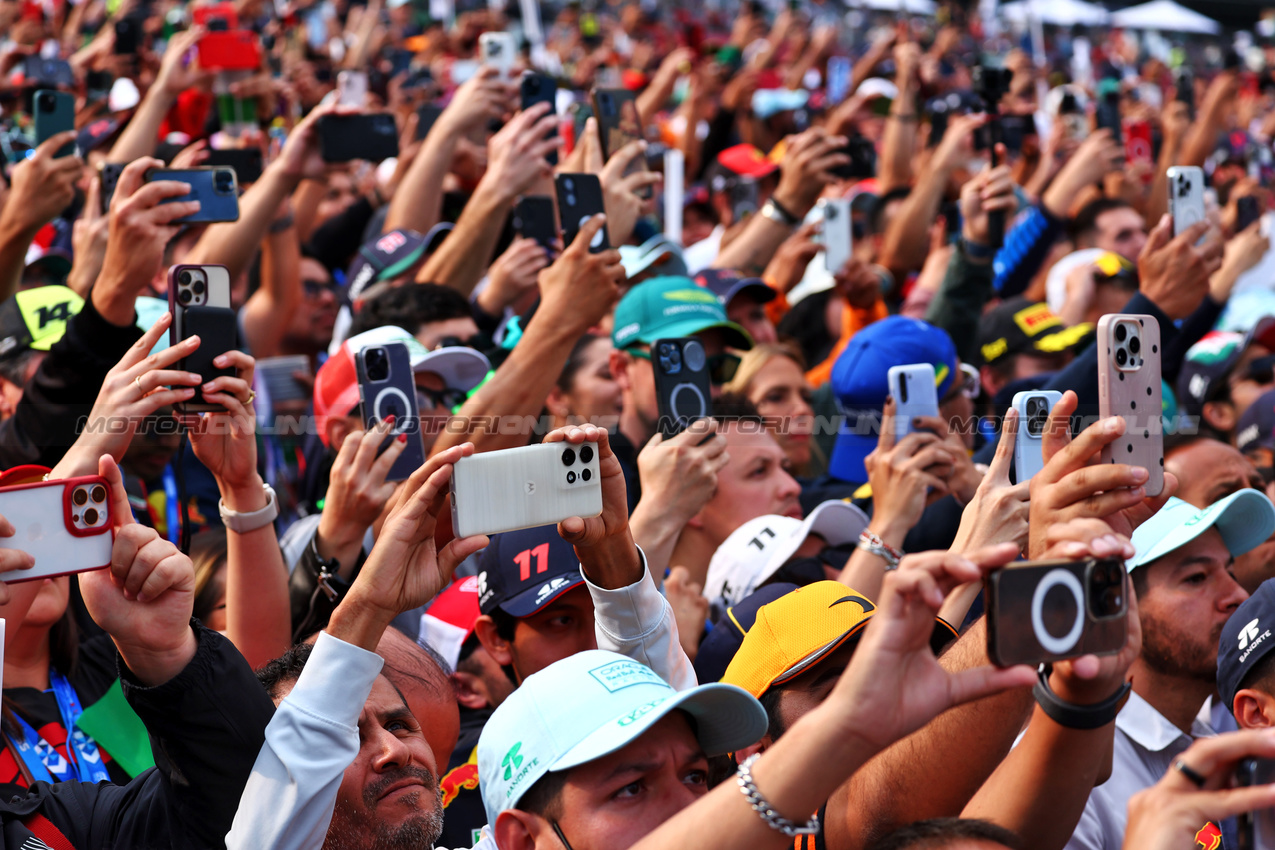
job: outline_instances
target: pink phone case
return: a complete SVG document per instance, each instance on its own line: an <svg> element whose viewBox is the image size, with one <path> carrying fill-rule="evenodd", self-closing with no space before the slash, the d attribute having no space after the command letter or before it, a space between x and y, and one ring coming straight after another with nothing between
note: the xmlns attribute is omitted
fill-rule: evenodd
<svg viewBox="0 0 1275 850"><path fill-rule="evenodd" d="M0 549L18 549L36 558L32 569L0 573L0 581L21 582L104 568L110 566L113 543L113 525L110 509L109 486L101 476L83 476L0 488L0 512L15 528L14 536L0 539Z"/></svg>
<svg viewBox="0 0 1275 850"><path fill-rule="evenodd" d="M1103 463L1123 463L1144 467L1150 475L1144 489L1149 496L1159 495L1163 488L1164 460L1162 410L1160 333L1157 320L1151 315L1110 314L1100 318L1097 329L1098 341L1099 413L1102 418L1118 415L1125 419L1127 428L1124 435L1103 450L1101 457Z"/></svg>

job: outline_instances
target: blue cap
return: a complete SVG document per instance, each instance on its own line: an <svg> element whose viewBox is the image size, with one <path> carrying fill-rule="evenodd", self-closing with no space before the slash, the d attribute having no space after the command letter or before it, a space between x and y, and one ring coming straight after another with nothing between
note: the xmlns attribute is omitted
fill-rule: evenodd
<svg viewBox="0 0 1275 850"><path fill-rule="evenodd" d="M583 583L584 579L573 546L560 537L555 524L496 534L480 557L478 578L480 610L485 615L498 608L517 619L530 616L567 591Z"/></svg>
<svg viewBox="0 0 1275 850"><path fill-rule="evenodd" d="M1275 582L1268 581L1261 584L1252 595L1235 610L1225 624L1220 636L1217 659L1218 667L1217 678L1219 691L1228 709L1234 711L1234 698L1249 673L1275 646L1271 630L1275 623Z"/></svg>
<svg viewBox="0 0 1275 850"><path fill-rule="evenodd" d="M926 363L934 365L938 399L943 399L952 387L957 371L957 356L954 344L945 331L920 320L901 316L891 316L872 324L855 334L835 363L831 375L832 390L846 417L836 441L829 464L829 474L840 480L859 483L868 481L863 459L877 447L880 416L888 395L888 370L895 366Z"/></svg>
<svg viewBox="0 0 1275 850"><path fill-rule="evenodd" d="M587 650L556 662L528 677L490 716L478 741L477 756L481 793L489 824L494 824L500 812L517 807L520 798L545 774L577 767L620 750L637 739L669 713L680 708L692 717L695 736L707 756L737 751L758 741L767 729L767 716L759 702L738 686L709 683L678 692L647 666L621 655L603 650Z"/></svg>
<svg viewBox="0 0 1275 850"><path fill-rule="evenodd" d="M1232 557L1242 555L1268 539L1275 530L1275 506L1265 494L1253 489L1243 489L1201 509L1173 497L1155 514L1134 531L1131 539L1137 554L1125 564L1129 571L1153 562L1186 545L1209 529L1216 527Z"/></svg>
<svg viewBox="0 0 1275 850"><path fill-rule="evenodd" d="M736 604L729 607L713 626L701 644L693 664L697 679L702 682L715 682L720 681L748 631L755 622L758 609L765 605L798 588L797 584L789 582L776 582L762 586Z"/></svg>
<svg viewBox="0 0 1275 850"><path fill-rule="evenodd" d="M1275 449L1275 390L1271 390L1259 397L1240 417L1236 426L1235 444L1239 451L1246 454L1251 450L1259 448Z"/></svg>

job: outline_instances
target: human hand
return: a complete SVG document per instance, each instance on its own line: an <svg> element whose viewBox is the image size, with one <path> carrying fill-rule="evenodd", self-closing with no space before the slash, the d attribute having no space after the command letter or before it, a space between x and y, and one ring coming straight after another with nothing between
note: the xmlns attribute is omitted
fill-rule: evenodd
<svg viewBox="0 0 1275 850"><path fill-rule="evenodd" d="M327 172L327 163L322 159L317 126L320 119L329 114L358 114L358 108L337 105L334 101L315 108L289 132L279 156L269 167L280 169L282 174L295 181L324 178Z"/></svg>
<svg viewBox="0 0 1275 850"><path fill-rule="evenodd" d="M204 401L224 406L225 410L183 417L195 456L214 476L228 508L241 511L246 510L236 506L237 497L250 496L258 503L249 511L262 507L261 479L257 471L256 425L252 386L255 364L254 358L240 351L229 351L213 359L213 365L219 368L234 368L237 375L216 377L202 387Z"/></svg>
<svg viewBox="0 0 1275 850"><path fill-rule="evenodd" d="M516 109L517 88L511 83L502 82L495 67L483 66L472 77L458 88L448 105L439 116L429 134L441 138L465 135L485 129L489 121L501 119Z"/></svg>
<svg viewBox="0 0 1275 850"><path fill-rule="evenodd" d="M201 204L197 200L162 203L167 200L191 192L189 183L168 180L145 182L145 174L150 169L163 167L163 161L150 157L144 157L131 163L121 172L109 210L109 236L102 272L95 290L95 305L98 288L108 288L119 293L120 300L127 303L129 315L138 293L153 280L162 265L165 248L181 228L176 219L198 212Z"/></svg>
<svg viewBox="0 0 1275 850"><path fill-rule="evenodd" d="M1176 237L1172 237L1172 218L1166 214L1151 232L1137 262L1142 293L1171 318L1177 320L1189 316L1200 304L1209 288L1209 279L1221 266L1223 251L1220 238L1209 239L1202 245L1195 244L1210 231L1211 224L1201 221L1191 226Z"/></svg>
<svg viewBox="0 0 1275 850"><path fill-rule="evenodd" d="M109 232L109 217L101 211L101 176L94 176L89 183L81 213L74 223L72 228L73 266L68 276L67 285L83 297L87 295L100 273L105 256Z"/></svg>
<svg viewBox="0 0 1275 850"><path fill-rule="evenodd" d="M697 514L717 491L717 474L729 461L726 438L718 432L718 423L710 418L694 421L682 432L666 439L662 433L656 433L638 455L637 462L643 497L661 506L661 512L684 524Z"/></svg>
<svg viewBox="0 0 1275 850"><path fill-rule="evenodd" d="M488 166L480 185L489 187L501 197L510 201L528 192L538 181L551 179L554 171L545 156L558 149L560 140L556 132L558 120L547 103L538 103L528 110L520 112L488 141Z"/></svg>
<svg viewBox="0 0 1275 850"><path fill-rule="evenodd" d="M941 175L949 175L957 168L965 164L970 158L973 148L973 135L975 130L987 123L988 115L981 113L974 113L960 116L949 121L948 126L931 159L929 166Z"/></svg>
<svg viewBox="0 0 1275 850"><path fill-rule="evenodd" d="M627 243L641 214L648 201L637 193L643 189L659 184L662 179L658 173L648 170L645 164L646 142L639 140L631 142L612 154L602 170L600 176L608 222L608 232L613 244L619 245ZM641 167L626 175L631 164L640 161Z"/></svg>
<svg viewBox="0 0 1275 850"><path fill-rule="evenodd" d="M1075 151L1062 166L1057 175L1042 195L1042 202L1052 215L1065 218L1079 193L1103 179L1108 174L1123 169L1125 165L1125 153L1122 145L1113 140L1109 130L1103 128L1095 131L1082 141Z"/></svg>
<svg viewBox="0 0 1275 850"><path fill-rule="evenodd" d="M803 278L809 264L823 247L814 239L819 227L819 222L810 222L801 226L791 235L783 241L766 267L762 276L764 280L770 281L782 292L786 293L792 290Z"/></svg>
<svg viewBox="0 0 1275 850"><path fill-rule="evenodd" d="M954 462L951 450L937 434L946 432L946 426L941 420L919 419L918 429L900 439L896 437L894 424L897 402L892 398L885 403L877 447L863 459L873 494L873 520L870 527L887 543L897 548L901 547L904 537L919 520L931 497L945 495L950 491L947 479Z"/></svg>
<svg viewBox="0 0 1275 850"><path fill-rule="evenodd" d="M821 128L815 127L790 138L782 161L779 184L772 196L793 215L803 218L814 205L826 186L838 180L829 169L850 163L849 156L838 151L848 143L846 137L829 134Z"/></svg>
<svg viewBox="0 0 1275 850"><path fill-rule="evenodd" d="M163 55L156 83L169 98L174 99L187 89L197 87L206 87L214 77L213 73L199 69L196 45L204 33L203 27L195 26L187 30L176 33L171 38Z"/></svg>
<svg viewBox="0 0 1275 850"><path fill-rule="evenodd" d="M588 247L600 229L606 225L606 216L596 215L583 225L575 238L551 265L540 273L541 305L532 321L560 322L564 329L577 335L596 325L610 310L619 299L621 286L626 279L618 250L614 249L592 254ZM550 318L540 319L541 313Z"/></svg>
<svg viewBox="0 0 1275 850"><path fill-rule="evenodd" d="M628 535L628 517L627 496L623 472L619 462L610 447L606 430L591 424L556 429L545 436L544 443L564 443L580 455L589 447L596 451L599 465L599 484L602 496L602 512L596 517L570 517L558 523L558 532L562 538L580 548L595 547L612 538Z"/></svg>
<svg viewBox="0 0 1275 850"><path fill-rule="evenodd" d="M1001 434L994 457L976 490L974 496L965 506L957 533L951 549L958 552L971 552L1003 542L1012 542L1021 550L1027 545L1029 526L1029 481L1011 484L1009 476L1018 425L1018 412L1011 408L1003 419Z"/></svg>
<svg viewBox="0 0 1275 850"><path fill-rule="evenodd" d="M488 284L477 298L478 305L489 316L501 316L506 307L514 304L527 293L535 290L540 272L549 265L549 258L544 248L535 240L517 236L504 252L492 264L488 273Z"/></svg>
<svg viewBox="0 0 1275 850"><path fill-rule="evenodd" d="M354 431L347 435L333 464L317 534L319 542L326 552L343 551L361 542L366 531L378 517L395 491L398 482L386 480L393 465L406 446L406 435L400 435L378 456L379 449L393 430L393 419L387 419L364 431Z"/></svg>
<svg viewBox="0 0 1275 850"><path fill-rule="evenodd" d="M28 238L63 212L75 199L75 184L82 174L83 162L78 156L54 156L63 146L74 143L77 134L73 131L67 131L53 136L37 147L32 155L18 163L10 174L11 185L0 215L0 223L5 224L5 231L24 235Z"/></svg>
<svg viewBox="0 0 1275 850"><path fill-rule="evenodd" d="M206 140L200 139L185 147L174 157L170 166L173 169L186 169L201 166L209 157L208 145Z"/></svg>
<svg viewBox="0 0 1275 850"><path fill-rule="evenodd" d="M984 171L961 186L960 203L962 222L962 237L968 243L983 246L990 245L989 226L989 212L998 210L1008 212L1015 207L1017 200L1014 195L1014 185L1010 167L1005 164ZM1001 151L1001 162L1005 161L1003 145Z"/></svg>

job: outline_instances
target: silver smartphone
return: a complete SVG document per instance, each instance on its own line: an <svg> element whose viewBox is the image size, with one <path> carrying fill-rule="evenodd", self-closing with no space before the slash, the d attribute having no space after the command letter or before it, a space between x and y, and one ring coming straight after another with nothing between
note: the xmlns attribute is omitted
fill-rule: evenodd
<svg viewBox="0 0 1275 850"><path fill-rule="evenodd" d="M853 246L852 237L852 226L850 201L845 199L825 199L818 202L823 214L822 237L824 248L826 269L834 275L841 270L851 258Z"/></svg>
<svg viewBox="0 0 1275 850"><path fill-rule="evenodd" d="M1205 220L1206 214L1204 191L1204 172L1199 166L1174 166L1167 170L1169 194L1169 208L1173 224L1173 233L1175 237L1196 223Z"/></svg>
<svg viewBox="0 0 1275 850"><path fill-rule="evenodd" d="M1012 408L1018 412L1018 418L1014 448L1015 480L1019 483L1029 480L1043 468L1043 435L1051 410L1061 399L1061 393L1054 391L1026 391L1016 393L1012 401Z"/></svg>
<svg viewBox="0 0 1275 850"><path fill-rule="evenodd" d="M546 443L471 455L455 463L451 481L453 524L455 535L465 537L480 534L491 534L557 523L572 516L587 517L598 516L603 508L597 447L593 442L578 444Z"/></svg>
<svg viewBox="0 0 1275 850"><path fill-rule="evenodd" d="M892 366L888 371L888 384L890 393L896 402L895 435L900 439L916 430L912 422L919 417L939 417L935 369L929 363Z"/></svg>

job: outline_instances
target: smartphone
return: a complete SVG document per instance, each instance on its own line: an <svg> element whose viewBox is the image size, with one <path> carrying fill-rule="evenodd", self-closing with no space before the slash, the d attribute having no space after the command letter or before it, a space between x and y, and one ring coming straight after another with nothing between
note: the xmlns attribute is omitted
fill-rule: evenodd
<svg viewBox="0 0 1275 850"><path fill-rule="evenodd" d="M416 140L420 141L426 138L436 122L443 112L443 108L435 104L424 104L417 111L418 120L416 130Z"/></svg>
<svg viewBox="0 0 1275 850"><path fill-rule="evenodd" d="M542 74L529 73L524 75L520 83L520 105L522 112L527 110L539 103L548 103L550 107L550 114L556 111L557 85L553 78ZM546 158L551 165L557 165L558 159L556 150L550 152ZM579 130L575 139L579 142ZM556 129L552 136L558 135Z"/></svg>
<svg viewBox="0 0 1275 850"><path fill-rule="evenodd" d="M1262 217L1261 201L1255 196L1249 195L1241 197L1236 200L1237 214L1235 228L1236 233L1242 232Z"/></svg>
<svg viewBox="0 0 1275 850"><path fill-rule="evenodd" d="M68 61L60 59L47 59L38 54L25 58L23 66L23 79L28 84L32 84L44 88L73 88L76 82L74 73Z"/></svg>
<svg viewBox="0 0 1275 850"><path fill-rule="evenodd" d="M666 236L674 243L680 245L683 239L683 210L685 178L685 157L680 149L669 147L663 154L663 211L664 215L663 230Z"/></svg>
<svg viewBox="0 0 1275 850"><path fill-rule="evenodd" d="M706 352L701 342L695 337L659 339L651 347L651 362L653 367L658 411L658 430L667 438L680 433L696 420L708 417L711 412L711 385Z"/></svg>
<svg viewBox="0 0 1275 850"><path fill-rule="evenodd" d="M337 91L339 105L363 109L366 105L368 90L368 76L366 72L360 71L341 71L338 75Z"/></svg>
<svg viewBox="0 0 1275 850"><path fill-rule="evenodd" d="M1196 166L1174 166L1167 170L1169 194L1169 209L1173 222L1173 233L1175 237L1196 223L1205 220L1206 213L1204 195L1204 175L1202 169Z"/></svg>
<svg viewBox="0 0 1275 850"><path fill-rule="evenodd" d="M353 160L363 160L376 163L398 155L398 131L394 116L390 113L373 113L369 114L346 115L330 114L320 117L317 127L321 156L325 162L347 162Z"/></svg>
<svg viewBox="0 0 1275 850"><path fill-rule="evenodd" d="M757 212L760 206L759 188L755 179L749 176L737 176L729 186L729 198L734 220L737 222Z"/></svg>
<svg viewBox="0 0 1275 850"><path fill-rule="evenodd" d="M838 273L852 257L852 223L850 203L849 199L823 199L818 202L823 214L822 231L826 268L832 275Z"/></svg>
<svg viewBox="0 0 1275 850"><path fill-rule="evenodd" d="M826 90L828 102L835 105L841 103L848 94L851 80L852 65L849 58L845 56L831 56L827 61L827 70L828 78Z"/></svg>
<svg viewBox="0 0 1275 850"><path fill-rule="evenodd" d="M1066 560L1029 561L1012 564L991 573L984 579L989 659L997 666L1033 665L1087 655L1110 655L1121 651L1127 640L1127 573L1121 559L1088 559L1074 561Z"/></svg>
<svg viewBox="0 0 1275 850"><path fill-rule="evenodd" d="M479 36L479 50L481 63L497 70L499 79L503 82L510 82L517 51L513 36L505 32L485 32Z"/></svg>
<svg viewBox="0 0 1275 850"><path fill-rule="evenodd" d="M204 162L205 167L228 167L234 170L238 184L252 183L261 178L264 166L261 148L255 147L220 149L209 149Z"/></svg>
<svg viewBox="0 0 1275 850"><path fill-rule="evenodd" d="M120 176L127 165L119 163L103 163L100 167L99 173L101 181L101 190L100 195L101 211L104 215L109 212L109 208Z"/></svg>
<svg viewBox="0 0 1275 850"><path fill-rule="evenodd" d="M1000 121L1002 142L1009 153L1021 153L1026 138L1037 135L1033 117L1029 115L1010 114L1001 116ZM989 129L991 125L984 125L983 129Z"/></svg>
<svg viewBox="0 0 1275 850"><path fill-rule="evenodd" d="M36 147L55 135L75 129L75 96L68 93L42 89L34 93L34 139ZM63 145L54 155L56 158L73 155L75 151L75 141Z"/></svg>
<svg viewBox="0 0 1275 850"><path fill-rule="evenodd" d="M847 164L836 166L829 170L831 174L841 179L869 179L875 177L877 160L876 151L872 141L860 135L852 135L845 146L837 152L848 156L850 160Z"/></svg>
<svg viewBox="0 0 1275 850"><path fill-rule="evenodd" d="M366 347L356 355L355 360L363 421L366 428L370 428L392 416L394 420L393 428L379 451L384 451L394 439L405 435L407 445L387 475L387 480L398 481L405 480L424 463L425 458L416 393L415 381L407 345L401 341Z"/></svg>
<svg viewBox="0 0 1275 850"><path fill-rule="evenodd" d="M550 196L536 195L528 195L522 197L514 207L513 226L519 236L535 240L552 256L558 251L555 243L558 238L557 218L553 200Z"/></svg>
<svg viewBox="0 0 1275 850"><path fill-rule="evenodd" d="M116 55L131 55L136 54L140 46L143 32L141 20L132 16L118 19L114 24L114 38L112 52Z"/></svg>
<svg viewBox="0 0 1275 850"><path fill-rule="evenodd" d="M570 246L587 220L595 215L605 213L605 209L600 182L596 175L563 173L555 176L555 187L563 234L562 238L564 247ZM595 236L589 247L590 253L599 253L611 248L605 224Z"/></svg>
<svg viewBox="0 0 1275 850"><path fill-rule="evenodd" d="M200 337L200 343L195 352L179 361L173 368L199 374L204 384L220 376L232 376L236 374L235 368L222 368L214 366L212 361L219 356L238 347L238 331L237 316L234 310L224 307L200 305L182 309L180 332L177 326L176 315L170 330L170 346L193 336ZM222 405L204 400L201 387L196 387L194 396L188 401L174 406L182 414L224 410Z"/></svg>
<svg viewBox="0 0 1275 850"><path fill-rule="evenodd" d="M238 183L234 169L227 167L193 167L186 169L152 169L146 172L144 179L147 183L166 180L184 182L192 186L189 193L161 201L161 203L172 203L197 199L202 206L198 212L173 221L182 223L236 222L239 217Z"/></svg>
<svg viewBox="0 0 1275 850"><path fill-rule="evenodd" d="M175 264L168 269L168 297L170 309L178 319L181 310L193 307L210 306L231 309L231 283L227 266L215 264L193 265Z"/></svg>
<svg viewBox="0 0 1275 850"><path fill-rule="evenodd" d="M1128 163L1146 163L1150 164L1154 162L1152 135L1150 123L1146 121L1132 121L1126 126L1125 143L1126 159Z"/></svg>
<svg viewBox="0 0 1275 850"><path fill-rule="evenodd" d="M1157 320L1151 315L1107 314L1099 320L1097 330L1099 390L1099 413L1102 418L1118 415L1126 419L1126 432L1118 440L1103 449L1101 459L1103 463L1120 462L1144 467L1149 474L1145 489L1147 496L1158 496L1163 488L1164 459L1161 390L1162 383L1161 368L1160 333Z"/></svg>
<svg viewBox="0 0 1275 850"><path fill-rule="evenodd" d="M1120 94L1118 90L1107 92L1101 96L1096 106L1095 113L1096 126L1100 129L1107 129L1115 143L1123 145L1124 141L1120 109Z"/></svg>
<svg viewBox="0 0 1275 850"><path fill-rule="evenodd" d="M574 446L559 441L480 453L461 458L454 466L450 484L454 533L459 537L496 533L553 524L573 516L596 517L603 509L597 446L588 442Z"/></svg>
<svg viewBox="0 0 1275 850"><path fill-rule="evenodd" d="M895 434L898 439L914 432L913 420L918 417L935 417L939 415L936 378L933 364L924 363L890 367L887 374L889 391L896 403Z"/></svg>
<svg viewBox="0 0 1275 850"><path fill-rule="evenodd" d="M309 375L311 371L309 358L304 355L284 355L260 359L256 363L256 373L263 381L271 405L276 407L282 403L306 402L311 398L312 390L294 376L299 373Z"/></svg>
<svg viewBox="0 0 1275 850"><path fill-rule="evenodd" d="M115 78L109 70L88 70L85 75L86 100L90 103L96 103L108 99L110 91L113 86Z"/></svg>
<svg viewBox="0 0 1275 850"><path fill-rule="evenodd" d="M1063 122L1066 134L1069 139L1080 141L1088 136L1088 124L1083 111L1080 107L1074 93L1070 92L1064 92L1060 101L1058 119Z"/></svg>
<svg viewBox="0 0 1275 850"><path fill-rule="evenodd" d="M644 138L643 128L637 108L635 93L624 89L595 89L592 98L604 159L609 160L626 145ZM636 157L625 170L625 176L637 171L645 170L643 161ZM650 187L645 187L639 195L650 198Z"/></svg>
<svg viewBox="0 0 1275 850"><path fill-rule="evenodd" d="M1275 845L1275 808L1266 808L1240 813L1237 818L1237 842L1239 850L1271 850ZM1241 787L1254 787L1275 783L1275 760L1264 758L1246 758L1236 766L1235 785Z"/></svg>
<svg viewBox="0 0 1275 850"><path fill-rule="evenodd" d="M110 510L109 485L102 477L94 475L0 488L0 512L15 528L15 536L0 539L0 548L21 550L32 556L35 562L33 568L0 573L0 581L14 583L48 578L109 567L111 560L114 538Z"/></svg>
<svg viewBox="0 0 1275 850"><path fill-rule="evenodd" d="M1194 78L1189 68L1181 67L1174 73L1175 100L1186 105L1189 117L1193 120L1195 107Z"/></svg>
<svg viewBox="0 0 1275 850"><path fill-rule="evenodd" d="M201 69L220 71L245 70L259 70L261 66L261 49L259 39L256 33L247 30L207 31L200 39L197 46L198 63Z"/></svg>
<svg viewBox="0 0 1275 850"><path fill-rule="evenodd" d="M1061 398L1061 393L1056 391L1025 391L1014 394L1011 407L1019 413L1014 448L1015 482L1020 483L1029 480L1043 468L1043 434L1051 411Z"/></svg>

